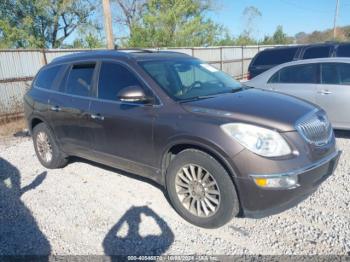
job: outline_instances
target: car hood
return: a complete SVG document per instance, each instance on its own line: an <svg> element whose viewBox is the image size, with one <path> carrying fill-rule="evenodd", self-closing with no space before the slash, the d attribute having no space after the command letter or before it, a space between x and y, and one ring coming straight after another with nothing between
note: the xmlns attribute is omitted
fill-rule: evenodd
<svg viewBox="0 0 350 262"><path fill-rule="evenodd" d="M290 96L259 89L249 89L234 93L229 93L215 96L210 98L187 102L182 104L185 110L193 113L209 115L215 117L227 118L234 122L241 122L259 125L277 130L283 132L291 131L295 130L295 124L299 119L311 111L315 109L314 105L302 100Z"/></svg>

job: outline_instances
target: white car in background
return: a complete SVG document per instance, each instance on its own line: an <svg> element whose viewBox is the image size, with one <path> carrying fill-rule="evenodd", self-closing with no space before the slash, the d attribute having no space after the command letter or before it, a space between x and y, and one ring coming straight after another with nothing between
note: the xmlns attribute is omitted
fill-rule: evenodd
<svg viewBox="0 0 350 262"><path fill-rule="evenodd" d="M247 86L279 92L307 100L322 107L326 111L331 122L335 129L345 129L350 130L350 58L319 58L317 59L311 59L295 61L282 64L272 68L269 70L244 83Z"/></svg>

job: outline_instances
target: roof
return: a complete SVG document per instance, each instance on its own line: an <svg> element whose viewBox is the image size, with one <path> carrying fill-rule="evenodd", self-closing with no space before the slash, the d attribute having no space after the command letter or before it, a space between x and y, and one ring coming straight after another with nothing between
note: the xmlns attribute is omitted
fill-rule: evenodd
<svg viewBox="0 0 350 262"><path fill-rule="evenodd" d="M275 49L280 49L299 48L316 47L329 46L333 46L346 45L350 45L350 42L340 42L332 41L328 41L326 42L317 43L303 44L293 44L285 46L268 47L268 48L262 50L261 52L274 50Z"/></svg>
<svg viewBox="0 0 350 262"><path fill-rule="evenodd" d="M168 51L156 51L137 49L126 49L124 50L104 50L88 51L84 51L55 58L52 62L52 64L66 62L72 62L78 60L102 58L130 59L134 59L138 61L143 60L171 59L188 58L193 58L186 54L178 52Z"/></svg>
<svg viewBox="0 0 350 262"><path fill-rule="evenodd" d="M350 63L350 57L328 57L324 58L320 58L306 59L293 61L281 64L275 67L283 67L293 65L303 64L314 63L336 63L334 62L340 63L338 62L345 63Z"/></svg>

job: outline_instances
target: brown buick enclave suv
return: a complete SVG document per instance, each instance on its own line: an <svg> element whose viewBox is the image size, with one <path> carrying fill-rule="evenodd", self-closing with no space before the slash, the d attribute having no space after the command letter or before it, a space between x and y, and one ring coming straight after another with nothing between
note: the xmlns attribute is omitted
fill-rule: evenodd
<svg viewBox="0 0 350 262"><path fill-rule="evenodd" d="M33 82L32 87L25 96L25 113L33 139L35 151L42 165L48 168L60 168L66 165L70 156L78 156L152 179L164 186L172 205L183 218L196 225L209 228L219 227L229 221L233 216L262 217L279 212L295 205L313 192L335 169L340 153L336 148L333 130L324 111L314 105L292 97L267 91L245 88L229 76L206 63L181 53L136 50L132 51L99 51L79 53L58 58L40 70Z"/></svg>

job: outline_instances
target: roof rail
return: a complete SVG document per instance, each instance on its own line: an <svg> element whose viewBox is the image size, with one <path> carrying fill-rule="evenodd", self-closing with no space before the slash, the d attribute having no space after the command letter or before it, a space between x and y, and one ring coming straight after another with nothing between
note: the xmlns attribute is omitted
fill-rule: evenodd
<svg viewBox="0 0 350 262"><path fill-rule="evenodd" d="M155 51L147 49L137 48L115 48L116 51L132 52L140 52L151 53L155 52Z"/></svg>

